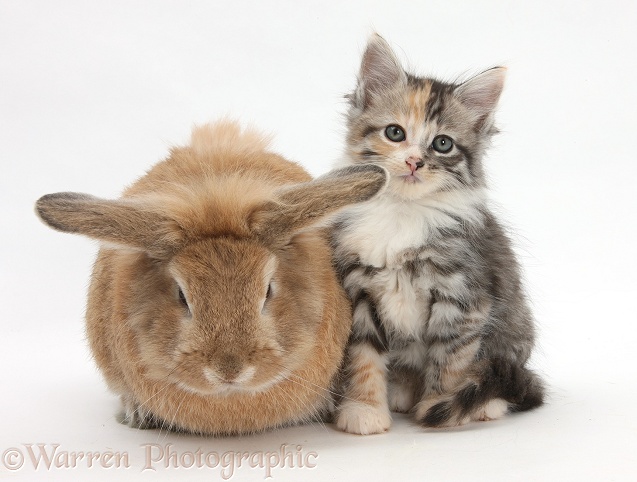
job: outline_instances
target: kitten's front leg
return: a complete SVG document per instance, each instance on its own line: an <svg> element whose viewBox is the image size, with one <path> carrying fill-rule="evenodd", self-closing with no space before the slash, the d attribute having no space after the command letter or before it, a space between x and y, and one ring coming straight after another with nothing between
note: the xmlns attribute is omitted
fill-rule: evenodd
<svg viewBox="0 0 637 482"><path fill-rule="evenodd" d="M389 369L388 395L389 407L392 412L409 413L412 409L416 401L416 394L418 390L417 383L421 370L410 370L397 364L390 364Z"/></svg>
<svg viewBox="0 0 637 482"><path fill-rule="evenodd" d="M342 430L350 433L365 434L381 433L389 429L391 422L391 417L388 405L387 388L387 362L386 341L373 303L365 293L361 292L354 300L354 316L353 331L347 351L345 374L347 378L344 393L344 399L338 411L337 420L337 426Z"/></svg>
<svg viewBox="0 0 637 482"><path fill-rule="evenodd" d="M370 343L360 342L348 346L348 365L346 366L348 382L345 392L345 398L338 411L337 422L338 428L346 432L365 435L385 432L391 426L391 417L388 405L387 396L386 354L380 354Z"/></svg>

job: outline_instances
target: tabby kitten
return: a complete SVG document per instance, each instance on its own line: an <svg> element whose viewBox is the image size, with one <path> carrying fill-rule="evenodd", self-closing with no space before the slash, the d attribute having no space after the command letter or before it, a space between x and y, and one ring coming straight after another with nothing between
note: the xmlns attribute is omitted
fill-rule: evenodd
<svg viewBox="0 0 637 482"><path fill-rule="evenodd" d="M409 412L425 427L457 426L475 420L492 420L508 412L529 410L542 404L544 395L541 379L525 366L534 342L534 323L522 289L519 270L507 236L487 207L482 157L494 132L493 114L503 86L505 68L492 68L461 84L450 84L407 74L386 41L375 34L364 53L357 88L349 97L346 163L376 163L386 168L392 176L387 190L381 197L343 212L334 224L333 239L336 265L353 304L354 322L346 359L344 396L337 415L337 426L347 432L366 434L383 432L391 426L390 411Z"/></svg>

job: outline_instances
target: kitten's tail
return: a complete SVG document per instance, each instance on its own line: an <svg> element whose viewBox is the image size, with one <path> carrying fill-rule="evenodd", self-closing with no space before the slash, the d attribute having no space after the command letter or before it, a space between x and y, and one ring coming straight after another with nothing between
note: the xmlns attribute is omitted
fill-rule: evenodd
<svg viewBox="0 0 637 482"><path fill-rule="evenodd" d="M489 360L485 360L475 372L469 381L452 394L440 400L428 409L420 421L425 427L444 427L460 425L472 420L487 420L497 418L507 412L519 412L533 409L543 404L544 398L544 385L539 376L527 368L512 361L501 358L494 358Z"/></svg>

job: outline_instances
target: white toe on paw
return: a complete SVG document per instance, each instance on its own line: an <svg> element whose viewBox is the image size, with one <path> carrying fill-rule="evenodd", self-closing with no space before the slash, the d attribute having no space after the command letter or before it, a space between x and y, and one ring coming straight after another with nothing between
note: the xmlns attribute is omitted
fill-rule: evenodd
<svg viewBox="0 0 637 482"><path fill-rule="evenodd" d="M364 435L371 434L382 433L388 430L391 424L391 415L387 409L382 409L366 404L359 402L346 402L341 406L337 420L337 427L346 432Z"/></svg>
<svg viewBox="0 0 637 482"><path fill-rule="evenodd" d="M391 384L389 388L389 406L391 411L406 413L412 409L414 404L413 395L412 391L401 385L395 384Z"/></svg>
<svg viewBox="0 0 637 482"><path fill-rule="evenodd" d="M478 410L472 417L473 420L481 421L485 421L494 420L500 418L507 412L508 408L508 404L505 400L498 398L491 400L485 405Z"/></svg>

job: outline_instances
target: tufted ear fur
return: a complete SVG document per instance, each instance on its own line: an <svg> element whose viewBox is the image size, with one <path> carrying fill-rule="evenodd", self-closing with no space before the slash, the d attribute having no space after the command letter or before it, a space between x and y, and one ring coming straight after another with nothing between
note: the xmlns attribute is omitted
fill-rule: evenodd
<svg viewBox="0 0 637 482"><path fill-rule="evenodd" d="M67 192L44 195L36 203L36 212L43 222L54 229L64 232L81 234L117 247L147 251L153 257L162 258L168 256L179 248L184 243L184 234L175 221L146 207L142 203L127 199L113 200L102 199L86 194Z"/></svg>
<svg viewBox="0 0 637 482"><path fill-rule="evenodd" d="M500 97L504 84L507 69L504 67L495 67L481 73L458 86L454 92L459 101L471 112L483 127L489 128L492 123L493 113Z"/></svg>
<svg viewBox="0 0 637 482"><path fill-rule="evenodd" d="M264 205L253 215L251 227L266 244L273 245L285 244L294 233L315 223L349 205L368 200L383 190L388 183L389 175L385 169L375 164L359 164L333 171L313 181L286 188L279 191L277 199Z"/></svg>
<svg viewBox="0 0 637 482"><path fill-rule="evenodd" d="M358 107L364 108L373 103L375 97L379 96L399 84L406 83L406 75L402 67L400 62L387 42L379 34L373 34L369 41L362 59L359 75L357 89L353 96L350 97Z"/></svg>

